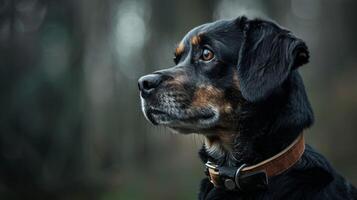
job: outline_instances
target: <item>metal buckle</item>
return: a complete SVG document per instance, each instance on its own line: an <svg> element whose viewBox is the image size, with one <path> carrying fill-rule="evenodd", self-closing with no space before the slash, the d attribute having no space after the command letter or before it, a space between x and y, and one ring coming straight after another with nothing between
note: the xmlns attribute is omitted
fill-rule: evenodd
<svg viewBox="0 0 357 200"><path fill-rule="evenodd" d="M239 182L240 174L241 170L246 166L246 164L242 164L237 170L235 174L235 182L238 189L241 190L241 187Z"/></svg>
<svg viewBox="0 0 357 200"><path fill-rule="evenodd" d="M210 181L215 187L219 187L219 186L218 182L216 182L214 181L212 176L210 170L212 170L218 173L219 175L219 171L218 166L209 161L208 160L205 164L206 167L205 172Z"/></svg>
<svg viewBox="0 0 357 200"><path fill-rule="evenodd" d="M209 161L208 160L205 164L206 167L212 169L216 171L218 171L217 165L215 165L211 162Z"/></svg>
<svg viewBox="0 0 357 200"><path fill-rule="evenodd" d="M241 174L242 170L247 164L242 164L237 170L233 169L228 169L224 167L221 167L209 161L205 164L206 168L205 172L209 179L214 185L216 187L222 187L222 186L226 189L231 191L236 190L242 191L244 190L251 191L263 189L267 187L268 183L268 176L264 170L248 173ZM215 174L212 175L213 170Z"/></svg>

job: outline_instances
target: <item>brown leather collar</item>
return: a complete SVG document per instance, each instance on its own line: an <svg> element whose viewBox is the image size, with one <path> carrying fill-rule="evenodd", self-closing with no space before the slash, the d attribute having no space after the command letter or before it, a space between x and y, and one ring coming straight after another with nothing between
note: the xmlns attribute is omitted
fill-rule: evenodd
<svg viewBox="0 0 357 200"><path fill-rule="evenodd" d="M238 168L224 167L220 167L216 165L211 162L206 163L207 170L207 174L215 187L224 187L229 190L242 189L241 187L242 177L246 177L251 178L242 182L250 183L246 185L251 185L257 182L257 184L266 185L268 184L268 178L278 175L284 172L294 165L301 157L304 152L305 148L305 143L303 134L301 134L294 140L295 141L282 151L274 156L268 159L256 164L251 166L247 166L243 165Z"/></svg>

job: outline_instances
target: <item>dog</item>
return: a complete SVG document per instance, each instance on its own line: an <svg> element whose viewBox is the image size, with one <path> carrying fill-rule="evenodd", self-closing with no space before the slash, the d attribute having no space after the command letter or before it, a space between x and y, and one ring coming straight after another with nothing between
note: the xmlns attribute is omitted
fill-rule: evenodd
<svg viewBox="0 0 357 200"><path fill-rule="evenodd" d="M201 25L189 31L176 48L173 67L155 72L140 78L138 82L143 113L153 125L163 125L176 132L183 134L198 133L205 137L204 144L199 154L205 166L207 177L202 180L199 195L199 200L269 199L357 199L357 189L334 170L325 158L304 142L303 131L311 126L314 120L313 114L298 68L309 62L309 51L304 41L295 36L288 30L271 21L260 19L251 19L243 16L235 19L217 21Z"/></svg>

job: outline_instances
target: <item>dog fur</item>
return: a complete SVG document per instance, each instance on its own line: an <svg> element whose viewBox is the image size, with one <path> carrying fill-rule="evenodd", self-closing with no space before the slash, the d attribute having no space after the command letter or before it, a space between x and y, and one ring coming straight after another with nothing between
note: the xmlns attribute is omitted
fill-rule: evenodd
<svg viewBox="0 0 357 200"><path fill-rule="evenodd" d="M139 87L141 94L143 112L149 121L156 125L164 125L177 132L184 134L197 133L205 136L205 143L199 153L203 162L212 161L220 165L231 166L239 166L244 163L252 165L275 155L286 147L302 132L313 124L314 117L298 68L307 63L309 58L309 51L304 41L296 37L289 31L272 22L260 19L248 19L244 16L231 20L222 20L198 26L189 32L178 45L175 51L175 66L170 68L152 73L139 79ZM333 169L325 158L308 145L300 160L292 167L282 174L269 179L268 189L254 192L236 191L230 191L220 188L215 188L208 178L202 180L199 196L199 200L232 199L357 199L357 190Z"/></svg>

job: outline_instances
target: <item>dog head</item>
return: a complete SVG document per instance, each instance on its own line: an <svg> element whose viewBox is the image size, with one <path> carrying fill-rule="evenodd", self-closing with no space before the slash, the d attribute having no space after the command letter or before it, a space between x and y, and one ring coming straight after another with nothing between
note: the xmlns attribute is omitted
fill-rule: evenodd
<svg viewBox="0 0 357 200"><path fill-rule="evenodd" d="M246 104L259 104L279 90L291 71L308 62L308 51L304 42L294 36L288 31L271 22L260 20L249 20L243 16L236 19L218 21L199 26L188 32L176 48L174 60L176 66L141 77L138 82L141 95L142 109L147 119L156 125L161 124L181 133L193 133L212 134L218 131L234 131L238 129L237 125L242 115L242 107Z"/></svg>

